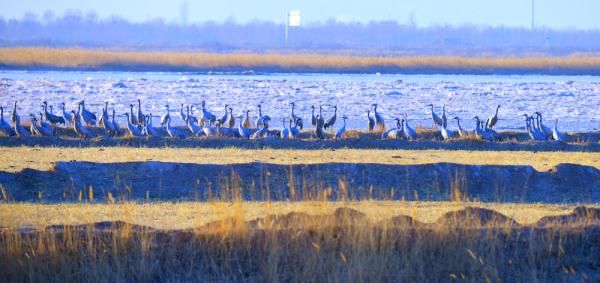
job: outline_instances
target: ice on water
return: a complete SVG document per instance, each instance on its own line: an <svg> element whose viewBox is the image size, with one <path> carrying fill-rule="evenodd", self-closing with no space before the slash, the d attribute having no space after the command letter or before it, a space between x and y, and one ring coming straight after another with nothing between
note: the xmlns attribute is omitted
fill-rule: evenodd
<svg viewBox="0 0 600 283"><path fill-rule="evenodd" d="M64 72L0 72L0 103L4 106L10 106L16 100L19 106L20 115L41 112L41 101L47 100L57 113L60 102L66 102L68 110L75 109L78 101L85 99L87 108L98 113L105 101L109 101L109 109L115 107L121 120L124 112L129 111L129 104L137 104L137 98L142 99L144 113L151 113L157 118L165 113L165 105L170 104L172 112L178 112L181 104L194 104L197 116L201 101L205 100L209 110L220 117L224 112L223 104L229 104L236 116L242 113L245 109L256 110L256 105L262 104L264 112L273 118L272 127L281 127L281 117L288 117L290 110L289 102L296 101L296 113L305 119L305 125L310 125L311 105L324 105L324 114L326 118L333 114L332 105L338 105L339 115L349 116L348 128L366 129L366 111L372 103L378 103L378 109L390 125L393 119L407 113L412 126L420 125L428 127L432 125L427 104L432 103L436 106L436 111L441 115L442 104L446 104L449 118L456 116L461 117L466 128L474 127L473 119L475 115L486 118L492 115L497 104L502 105L498 127L502 129L522 129L524 125L522 114L541 111L548 126L553 125L554 119L559 118L559 129L570 131L592 131L600 129L600 80L592 77L514 76L459 76L437 75L421 76L399 75L300 75L296 74L276 75L200 75L188 73ZM450 127L455 128L455 123L452 119ZM177 118L177 123L183 123Z"/></svg>

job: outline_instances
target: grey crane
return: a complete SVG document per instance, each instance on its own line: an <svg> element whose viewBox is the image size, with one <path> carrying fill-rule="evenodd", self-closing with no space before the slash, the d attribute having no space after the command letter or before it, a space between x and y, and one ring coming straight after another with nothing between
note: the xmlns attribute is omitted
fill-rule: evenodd
<svg viewBox="0 0 600 283"><path fill-rule="evenodd" d="M401 125L399 125L400 121L400 119L398 118L394 118L394 119L396 122L396 127L394 128L389 129L383 132L382 131L381 137L382 139L393 138L397 138L398 136L398 131L401 130Z"/></svg>
<svg viewBox="0 0 600 283"><path fill-rule="evenodd" d="M285 139L289 138L290 133L290 129L286 126L286 117L282 118L282 126L283 128L280 133L280 137L283 139ZM291 128L292 120L290 119L288 119L290 128Z"/></svg>
<svg viewBox="0 0 600 283"><path fill-rule="evenodd" d="M480 118L477 116L473 117L476 121L475 136L479 139L483 139L491 142L492 140L493 142L493 137L487 132L482 129L481 126L480 122L481 122Z"/></svg>
<svg viewBox="0 0 600 283"><path fill-rule="evenodd" d="M114 137L116 135L117 131L114 126L114 125L110 120L108 114L108 102L105 102L105 108L103 109L103 113L100 120L100 123L102 126L110 136Z"/></svg>
<svg viewBox="0 0 600 283"><path fill-rule="evenodd" d="M496 124L498 120L498 116L499 108L501 108L500 104L499 106L498 104L495 111L495 114L487 119L486 122L486 128L493 128Z"/></svg>
<svg viewBox="0 0 600 283"><path fill-rule="evenodd" d="M238 132L240 136L240 137L249 138L252 133L251 129L248 127L246 127L246 121L243 122L245 123L239 123L238 128ZM249 110L247 110L246 115L247 118ZM240 115L239 118L242 119L242 115Z"/></svg>
<svg viewBox="0 0 600 283"><path fill-rule="evenodd" d="M197 135L204 135L208 137L213 136L219 136L221 123L217 120L215 123L215 126L212 126L212 122L210 120L207 125L206 123L202 129L202 133L198 133Z"/></svg>
<svg viewBox="0 0 600 283"><path fill-rule="evenodd" d="M312 111L311 118L311 125L314 127L316 125L317 121L317 119L315 115L315 108L313 104L311 107Z"/></svg>
<svg viewBox="0 0 600 283"><path fill-rule="evenodd" d="M20 118L17 112L17 102L14 103L14 108L12 114L12 127L17 137L25 136L29 136L29 132L21 126L20 119Z"/></svg>
<svg viewBox="0 0 600 283"><path fill-rule="evenodd" d="M97 118L95 114L89 111L85 108L85 101L83 100L80 102L81 110L80 114L83 119L84 122L89 126L95 126L96 124Z"/></svg>
<svg viewBox="0 0 600 283"><path fill-rule="evenodd" d="M444 140L449 140L450 138L454 138L455 136L454 132L448 130L446 126L442 126L440 131L442 136Z"/></svg>
<svg viewBox="0 0 600 283"><path fill-rule="evenodd" d="M202 132L202 128L192 121L191 117L189 113L190 111L189 105L187 109L188 113L187 117L188 117L187 121L185 121L185 123L190 131L193 135L197 135Z"/></svg>
<svg viewBox="0 0 600 283"><path fill-rule="evenodd" d="M185 136L180 130L176 128L172 128L170 124L171 120L169 117L167 120L167 125L166 129L167 133L171 138L175 138L184 139L185 137Z"/></svg>
<svg viewBox="0 0 600 283"><path fill-rule="evenodd" d="M396 127L395 131L392 131L388 133L388 138L392 138L397 139L404 137L404 133L403 122L401 122L405 119L401 119L395 118L396 123Z"/></svg>
<svg viewBox="0 0 600 283"><path fill-rule="evenodd" d="M53 124L57 124L59 123L64 125L65 123L65 122L64 118L53 114L47 111L48 106L47 101L43 101L42 107L43 107L44 118L48 121Z"/></svg>
<svg viewBox="0 0 600 283"><path fill-rule="evenodd" d="M232 109L233 108L229 107L229 116L225 122L223 123L225 124L230 128L234 128L235 124L235 117L233 115Z"/></svg>
<svg viewBox="0 0 600 283"><path fill-rule="evenodd" d="M105 102L105 106L102 110L102 113L99 123L105 130L110 136L114 136L111 123L108 116L108 112L107 110L108 106L108 102Z"/></svg>
<svg viewBox="0 0 600 283"><path fill-rule="evenodd" d="M473 134L473 132L471 131L466 130L461 127L460 122L460 118L458 117L454 117L453 119L457 120L458 132L459 136L462 137L466 137Z"/></svg>
<svg viewBox="0 0 600 283"><path fill-rule="evenodd" d="M433 104L428 104L427 107L428 105L431 109L431 114L434 124L434 126L442 126L443 124L443 120L434 112L434 108Z"/></svg>
<svg viewBox="0 0 600 283"><path fill-rule="evenodd" d="M80 137L84 139L87 139L92 137L92 135L91 131L81 124L81 117L73 110L71 111L72 115L72 120L73 128L76 134Z"/></svg>
<svg viewBox="0 0 600 283"><path fill-rule="evenodd" d="M315 125L314 132L314 136L317 138L322 139L324 138L323 123L321 123L320 115L321 114L317 115L317 125Z"/></svg>
<svg viewBox="0 0 600 283"><path fill-rule="evenodd" d="M443 128L447 127L447 123L446 108L446 104L443 104L443 111L441 119L442 119L442 126Z"/></svg>
<svg viewBox="0 0 600 283"><path fill-rule="evenodd" d="M137 102L138 100L138 106L137 117L138 123L142 125L143 126L145 126L145 122L146 118L141 109L141 101L138 97Z"/></svg>
<svg viewBox="0 0 600 283"><path fill-rule="evenodd" d="M43 113L38 113L40 117L39 124L40 127L54 131L52 125L44 121L43 117Z"/></svg>
<svg viewBox="0 0 600 283"><path fill-rule="evenodd" d="M65 108L65 103L63 102L62 101L61 106L62 118L67 122L68 120L69 124L72 120L72 114L66 111Z"/></svg>
<svg viewBox="0 0 600 283"><path fill-rule="evenodd" d="M290 104L291 108L291 112L290 117L294 122L294 124L298 126L301 130L303 128L303 124L301 119L300 118L300 117L295 114L295 102L291 102ZM300 120L300 124L298 124L299 122Z"/></svg>
<svg viewBox="0 0 600 283"><path fill-rule="evenodd" d="M224 111L225 109L225 113L218 119L223 123L226 123L228 116L229 111L228 110L228 106L230 105L226 104L225 103Z"/></svg>
<svg viewBox="0 0 600 283"><path fill-rule="evenodd" d="M346 132L346 120L349 118L344 115L343 117L342 115L343 126L336 132L335 137L336 140L341 139L343 138Z"/></svg>
<svg viewBox="0 0 600 283"><path fill-rule="evenodd" d="M41 133L45 136L55 136L55 129L52 124L48 123L43 120L44 114L42 113L38 113L40 117L39 125Z"/></svg>
<svg viewBox="0 0 600 283"><path fill-rule="evenodd" d="M206 109L206 103L204 100L201 102L202 112L201 110L202 116L202 120L205 124L205 122L210 122L214 123L216 120L216 116L210 112Z"/></svg>
<svg viewBox="0 0 600 283"><path fill-rule="evenodd" d="M370 115L370 111L371 113L370 109L367 110L368 126L368 130L371 131L374 129L375 125L375 121Z"/></svg>
<svg viewBox="0 0 600 283"><path fill-rule="evenodd" d="M403 124L403 133L406 138L410 140L416 140L417 138L417 134L416 132L413 128L409 126L408 121L408 116L409 115L405 114L405 120L404 118L402 122Z"/></svg>
<svg viewBox="0 0 600 283"><path fill-rule="evenodd" d="M243 122L241 123L244 128L249 128L251 127L251 123L249 114L251 111L247 109L245 112L245 117L243 117ZM242 118L242 116L240 116L240 121Z"/></svg>
<svg viewBox="0 0 600 283"><path fill-rule="evenodd" d="M552 130L548 127L543 124L543 120L542 113L536 111L535 113L537 117L538 121L537 122L538 127L543 134L548 137L551 137L552 135Z"/></svg>
<svg viewBox="0 0 600 283"><path fill-rule="evenodd" d="M203 131L202 130L202 129L198 124L194 123L192 117L194 117L190 115L190 106L187 106L187 116L186 114L187 120L185 121L188 128L193 135L196 135Z"/></svg>
<svg viewBox="0 0 600 283"><path fill-rule="evenodd" d="M253 140L268 137L269 133L268 128L268 121L271 119L268 117L264 119L263 120L263 126L257 131L253 133L250 137L251 140Z"/></svg>
<svg viewBox="0 0 600 283"><path fill-rule="evenodd" d="M139 122L136 115L134 114L133 109L134 105L132 104L129 105L130 109L130 113L127 115L128 119L128 123L132 125L136 126L140 123Z"/></svg>
<svg viewBox="0 0 600 283"><path fill-rule="evenodd" d="M566 142L566 136L558 130L557 126L558 120L559 119L556 119L554 125L554 127L552 132L552 136L554 140L561 142Z"/></svg>
<svg viewBox="0 0 600 283"><path fill-rule="evenodd" d="M324 119L322 111L323 110L323 106L321 104L319 107L319 113L316 118L317 118L317 124L313 126L315 126L319 124L322 126L323 126L325 122Z"/></svg>
<svg viewBox="0 0 600 283"><path fill-rule="evenodd" d="M202 119L197 118L194 114L194 106L192 105L188 105L189 111L187 115L187 120L189 120L191 124L192 123L196 124L200 126L204 126L205 125L207 121L205 121ZM212 122L214 122L213 120Z"/></svg>
<svg viewBox="0 0 600 283"><path fill-rule="evenodd" d="M113 136L115 136L119 134L120 128L119 124L116 122L115 117L115 109L113 109L112 112L112 120L110 124L112 125L111 128L113 132Z"/></svg>
<svg viewBox="0 0 600 283"><path fill-rule="evenodd" d="M139 137L143 136L142 132L141 131L137 126L132 124L131 121L132 120L130 114L130 113L125 112L127 113L123 113L127 116L127 129L131 137Z"/></svg>
<svg viewBox="0 0 600 283"><path fill-rule="evenodd" d="M52 129L45 128L38 125L38 122L35 116L36 115L30 114L31 119L30 130L30 131L32 135L41 136L50 136L54 135Z"/></svg>
<svg viewBox="0 0 600 283"><path fill-rule="evenodd" d="M300 134L300 130L296 122L292 127L292 122L290 119L290 131L289 136L291 139L295 138ZM301 118L298 119L301 120Z"/></svg>
<svg viewBox="0 0 600 283"><path fill-rule="evenodd" d="M374 114L376 124L380 132L381 131L385 131L385 122L383 117L377 111L378 104L374 103L376 104L372 104L372 105L374 108L373 112Z"/></svg>
<svg viewBox="0 0 600 283"><path fill-rule="evenodd" d="M9 123L4 119L4 107L0 106L0 133L1 133L6 136L14 136L15 134L14 130L13 129Z"/></svg>
<svg viewBox="0 0 600 283"><path fill-rule="evenodd" d="M530 122L534 135L536 136L536 140L544 141L548 139L548 136L538 127L540 126L539 121L539 115L538 117L534 117L532 114L529 118L531 122Z"/></svg>
<svg viewBox="0 0 600 283"><path fill-rule="evenodd" d="M153 116L152 113L148 113L145 117L145 122L144 133L146 136L153 137L159 137L161 136L157 130L155 129L154 129L152 121Z"/></svg>
<svg viewBox="0 0 600 283"><path fill-rule="evenodd" d="M334 105L334 115L324 123L324 129L327 129L333 127L334 123L335 124L337 116L337 105Z"/></svg>
<svg viewBox="0 0 600 283"><path fill-rule="evenodd" d="M269 121L271 120L269 116L267 115L263 115L262 112L262 108L261 104L258 104L257 106L259 114L258 113L258 117L255 122L255 123L258 129L259 128L265 125L264 121L266 120Z"/></svg>
<svg viewBox="0 0 600 283"><path fill-rule="evenodd" d="M168 119L170 119L170 111L169 104L165 105L167 111L166 112L161 118L160 123L161 125L165 125Z"/></svg>
<svg viewBox="0 0 600 283"><path fill-rule="evenodd" d="M183 121L187 123L187 114L185 113L183 107L184 109L184 104L181 104L180 111L180 116Z"/></svg>
<svg viewBox="0 0 600 283"><path fill-rule="evenodd" d="M532 126L530 120L529 115L525 113L525 114L522 115L525 117L526 129L529 136L531 140L536 140L537 138L537 137L532 128Z"/></svg>

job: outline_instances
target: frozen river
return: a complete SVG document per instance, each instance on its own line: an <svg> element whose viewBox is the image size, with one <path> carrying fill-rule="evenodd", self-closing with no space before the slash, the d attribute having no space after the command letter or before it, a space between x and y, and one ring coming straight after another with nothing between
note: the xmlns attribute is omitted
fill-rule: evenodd
<svg viewBox="0 0 600 283"><path fill-rule="evenodd" d="M493 114L496 105L501 104L498 129L522 129L524 125L523 113L542 112L548 127L558 117L560 130L579 131L595 131L600 129L600 78L589 76L478 76L456 75L396 75L296 74L256 75L215 75L184 73L75 72L34 72L0 71L0 104L7 107L18 101L20 115L40 112L40 103L46 99L56 112L60 102L66 102L68 110L75 109L78 101L85 99L87 108L98 113L104 102L108 100L110 109L115 107L122 120L130 102L136 105L138 97L142 99L143 111L158 116L165 114L165 105L170 104L172 112L179 111L180 104L194 104L197 110L201 101L205 99L208 109L219 117L224 113L223 104L230 104L236 116L246 109L256 110L256 104L263 104L263 112L273 117L272 127L281 127L281 117L288 116L290 111L289 103L293 101L297 104L296 112L305 119L305 125L310 125L311 105L324 105L324 116L328 119L333 113L332 106L337 105L339 110L338 117L345 115L349 117L348 127L366 129L366 112L371 103L379 103L378 111L386 118L387 125L392 124L392 119L407 112L412 125L432 126L428 103L436 104L436 111L441 115L442 103L447 105L448 117L460 116L466 128L473 127L473 116L487 117ZM182 123L178 114L174 122ZM451 120L449 128L455 128L455 123Z"/></svg>

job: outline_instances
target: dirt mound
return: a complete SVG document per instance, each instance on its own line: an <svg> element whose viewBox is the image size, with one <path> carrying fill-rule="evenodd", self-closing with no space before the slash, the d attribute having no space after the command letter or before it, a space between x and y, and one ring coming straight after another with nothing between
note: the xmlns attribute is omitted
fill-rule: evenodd
<svg viewBox="0 0 600 283"><path fill-rule="evenodd" d="M538 226L543 226L561 224L589 224L596 223L600 222L600 208L593 208L582 206L580 206L575 208L572 212L566 215L551 216L547 216L540 219L537 223Z"/></svg>
<svg viewBox="0 0 600 283"><path fill-rule="evenodd" d="M337 209L336 210L333 215L337 225L346 225L359 224L366 223L368 220L365 214L356 210L349 208L342 207Z"/></svg>
<svg viewBox="0 0 600 283"><path fill-rule="evenodd" d="M202 201L212 199L228 201L232 194L228 189L231 183L239 184L240 193L244 200L252 201L271 200L309 200L322 197L326 188L331 188L328 200L337 200L349 197L353 199L416 200L439 201L454 199L456 195L452 187L461 182L461 198L489 202L596 203L600 201L600 170L590 166L563 164L555 167L549 172L540 172L529 166L469 165L441 163L410 165L339 163L285 165L259 162L221 165L147 161L147 162L99 163L74 161L70 162L57 162L52 171L25 169L17 173L0 172L0 183L12 201L79 202L82 195L87 200L89 188L93 187L95 202L105 202L109 193L117 200L179 200ZM343 190L339 180L344 179Z"/></svg>
<svg viewBox="0 0 600 283"><path fill-rule="evenodd" d="M515 220L493 210L484 208L470 207L466 207L465 209L449 212L441 216L436 222L437 225L471 227L492 226L515 226L519 224Z"/></svg>
<svg viewBox="0 0 600 283"><path fill-rule="evenodd" d="M284 215L269 215L264 218L258 219L254 221L257 227L262 228L270 227L278 229L297 228L301 228L314 225L319 217L310 215L305 213L297 212L291 212Z"/></svg>
<svg viewBox="0 0 600 283"><path fill-rule="evenodd" d="M379 222L380 225L390 228L392 227L396 228L403 227L421 227L425 225L423 222L418 221L415 219L409 216L405 215L398 215L389 219Z"/></svg>

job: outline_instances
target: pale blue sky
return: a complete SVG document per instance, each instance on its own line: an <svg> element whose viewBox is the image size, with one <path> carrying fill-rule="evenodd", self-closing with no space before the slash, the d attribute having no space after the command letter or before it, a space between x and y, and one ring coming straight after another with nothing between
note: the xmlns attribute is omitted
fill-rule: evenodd
<svg viewBox="0 0 600 283"><path fill-rule="evenodd" d="M303 23L320 21L324 21L331 18L343 21L352 21L367 22L373 20L394 20L404 23L413 15L417 24L422 27L438 24L444 25L479 24L493 26L513 26L531 27L531 0L362 0L215 0L211 1L201 0L188 0L188 22L193 23L211 20L220 22L232 17L238 22L247 22L255 19L279 22L284 22L286 10L297 9L301 11ZM61 15L67 10L96 11L101 18L119 15L129 20L139 22L163 17L167 22L181 22L181 8L184 0L161 1L155 0L111 0L93 1L71 0L0 0L0 16L6 18L21 18L24 13L28 11L41 15L47 10L52 10L55 14ZM556 28L600 29L600 0L536 0L536 27L541 25Z"/></svg>

